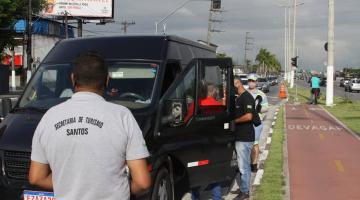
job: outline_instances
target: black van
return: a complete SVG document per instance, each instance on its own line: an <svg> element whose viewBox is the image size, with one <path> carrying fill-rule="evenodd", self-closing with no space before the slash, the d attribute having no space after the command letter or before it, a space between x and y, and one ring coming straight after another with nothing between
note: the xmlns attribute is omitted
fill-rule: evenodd
<svg viewBox="0 0 360 200"><path fill-rule="evenodd" d="M125 106L131 110L142 130L151 155L148 168L151 173L153 184L152 189L144 198L149 199L158 199L160 195L166 199L180 199L183 194L196 186L204 189L210 184L217 182L228 187L235 177L236 161L235 162L233 125L234 101L233 73L231 59L215 59L215 49L198 43L174 36L125 36L72 39L60 41L48 54L34 75L16 104L0 125L0 184L3 189L7 190L11 188L19 190L32 189L27 180L30 161L31 143L34 131L39 121L47 109L67 100L73 93L70 75L74 58L83 51L95 51L105 57L109 70L110 82L104 94L106 100ZM204 100L206 96L206 87L211 85L217 89L214 98L219 103L211 104Z"/></svg>

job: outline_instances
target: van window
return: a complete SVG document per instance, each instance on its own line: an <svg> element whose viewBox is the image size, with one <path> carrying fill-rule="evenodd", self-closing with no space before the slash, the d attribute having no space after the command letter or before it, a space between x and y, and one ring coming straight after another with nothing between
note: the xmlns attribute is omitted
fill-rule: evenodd
<svg viewBox="0 0 360 200"><path fill-rule="evenodd" d="M165 70L164 78L162 82L162 86L161 95L162 97L163 95L167 90L181 71L180 61L169 61L171 62L167 63Z"/></svg>
<svg viewBox="0 0 360 200"><path fill-rule="evenodd" d="M139 109L147 107L152 102L153 91L159 65L158 63L141 63L119 62L108 62L109 80L109 85L105 90L103 95L106 100L118 104L122 105L131 109ZM20 100L19 108L34 107L43 109L47 109L64 101L71 97L74 93L74 89L70 78L72 70L72 64L68 63L66 64L45 64L41 65L24 92L24 94Z"/></svg>
<svg viewBox="0 0 360 200"><path fill-rule="evenodd" d="M195 108L196 80L195 76L196 72L196 64L185 74L184 78L176 87L165 101L162 114L162 118L168 118L168 116L172 116L176 118L176 121L171 120L169 125L169 121L164 121L162 125L178 126L186 123L190 120L194 113ZM178 106L174 106L173 102L179 102ZM170 102L170 105L166 103L166 102Z"/></svg>
<svg viewBox="0 0 360 200"><path fill-rule="evenodd" d="M227 79L227 74L226 76L227 71L220 68L220 66L205 66L203 70L199 91L199 114L214 114L222 112L226 109L226 99L227 89L226 85Z"/></svg>

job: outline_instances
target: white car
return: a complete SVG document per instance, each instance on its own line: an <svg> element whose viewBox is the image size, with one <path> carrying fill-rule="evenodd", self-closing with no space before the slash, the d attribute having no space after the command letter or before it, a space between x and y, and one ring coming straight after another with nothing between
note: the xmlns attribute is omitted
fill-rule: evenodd
<svg viewBox="0 0 360 200"><path fill-rule="evenodd" d="M350 84L349 82L348 87L345 87L345 89L346 89L350 92L355 91L360 92L360 79L351 79Z"/></svg>

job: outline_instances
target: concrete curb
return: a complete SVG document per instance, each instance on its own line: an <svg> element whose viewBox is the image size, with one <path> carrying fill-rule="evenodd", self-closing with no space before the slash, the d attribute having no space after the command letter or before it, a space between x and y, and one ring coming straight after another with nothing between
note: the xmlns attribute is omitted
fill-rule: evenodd
<svg viewBox="0 0 360 200"><path fill-rule="evenodd" d="M288 154L287 137L286 120L286 109L284 105L284 113L283 111L284 119L284 136L283 153L283 158L284 156L283 165L283 170L285 182L285 186L284 187L285 193L283 199L284 200L289 200L291 199L290 182L289 169Z"/></svg>
<svg viewBox="0 0 360 200"><path fill-rule="evenodd" d="M319 106L332 118L346 130L351 134L357 139L360 140L360 136L353 131L342 122L333 115L328 111L321 105Z"/></svg>

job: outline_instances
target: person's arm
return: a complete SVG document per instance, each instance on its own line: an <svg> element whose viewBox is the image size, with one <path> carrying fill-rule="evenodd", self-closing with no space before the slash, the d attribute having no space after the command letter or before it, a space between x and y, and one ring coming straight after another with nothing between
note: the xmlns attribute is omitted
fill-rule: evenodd
<svg viewBox="0 0 360 200"><path fill-rule="evenodd" d="M46 113L39 123L35 131L32 141L31 162L30 166L29 175L28 179L31 185L34 185L48 190L52 190L53 188L52 178L52 174L48 160L43 146L41 140L44 129L43 124L44 124L47 117Z"/></svg>
<svg viewBox="0 0 360 200"><path fill-rule="evenodd" d="M147 164L145 158L149 157L149 153L141 131L133 115L132 115L129 110L126 121L127 123L126 129L129 138L128 139L126 151L126 162L129 168L130 174L132 179L131 181L130 190L132 194L137 195L147 191L151 185L151 180L150 175L147 168Z"/></svg>
<svg viewBox="0 0 360 200"><path fill-rule="evenodd" d="M31 161L30 169L29 174L29 181L31 185L34 185L43 188L47 190L52 190L53 188L52 175L51 170L48 164L45 164L34 161Z"/></svg>
<svg viewBox="0 0 360 200"><path fill-rule="evenodd" d="M235 119L235 123L239 124L244 123L251 121L252 121L253 117L253 112L255 108L255 102L253 98L251 97L247 98L243 98L241 101L243 102L237 102L239 105L239 109L241 109L246 113L240 116Z"/></svg>
<svg viewBox="0 0 360 200"><path fill-rule="evenodd" d="M268 99L266 95L264 94L263 100L261 104L262 105L261 109L261 113L266 113L268 111L269 107Z"/></svg>
<svg viewBox="0 0 360 200"><path fill-rule="evenodd" d="M247 113L235 119L235 123L239 124L247 122L252 121L253 115L252 113Z"/></svg>
<svg viewBox="0 0 360 200"><path fill-rule="evenodd" d="M128 159L127 164L129 168L132 179L131 183L130 190L132 194L138 195L145 192L150 188L151 184L151 179L149 173L147 169L147 164L145 159L140 159L138 160L129 160Z"/></svg>

